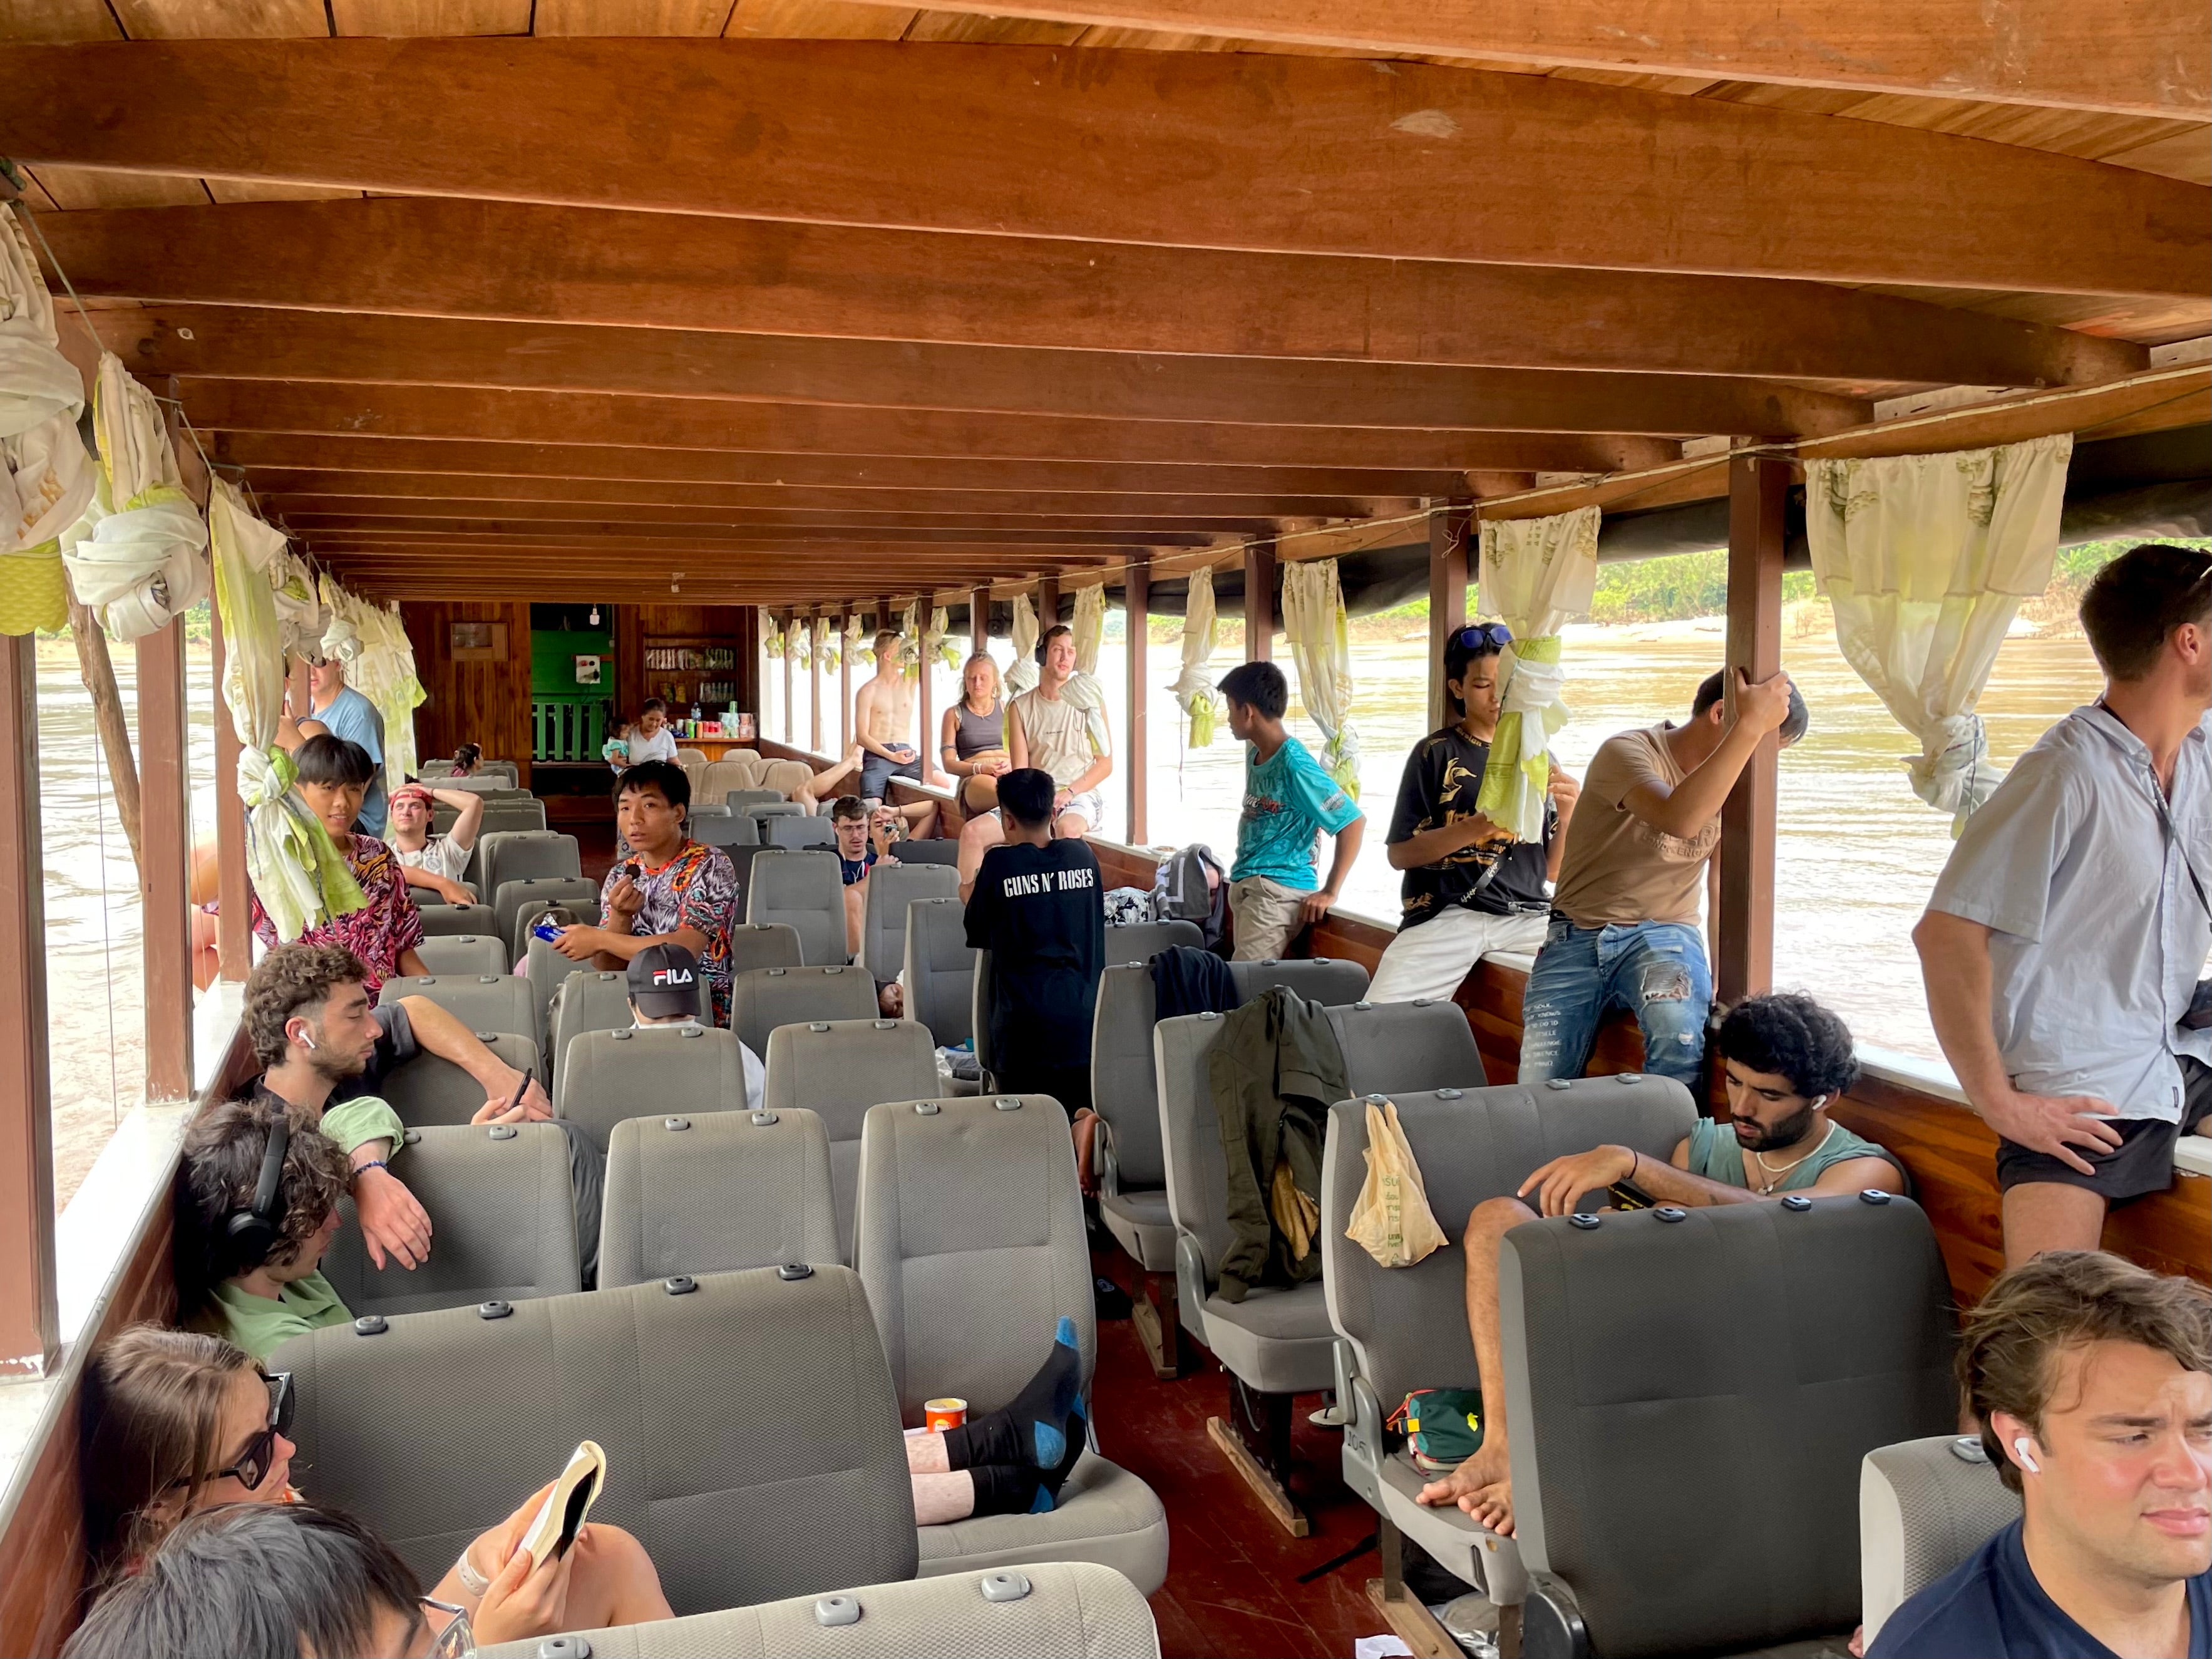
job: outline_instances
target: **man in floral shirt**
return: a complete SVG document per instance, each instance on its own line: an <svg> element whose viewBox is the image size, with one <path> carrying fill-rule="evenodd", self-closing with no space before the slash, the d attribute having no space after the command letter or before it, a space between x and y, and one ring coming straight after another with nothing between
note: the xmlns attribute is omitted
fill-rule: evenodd
<svg viewBox="0 0 2212 1659"><path fill-rule="evenodd" d="M681 945L696 957L709 986L716 1024L728 1024L731 984L730 936L738 890L734 868L725 852L690 839L685 831L690 787L681 766L657 759L634 765L620 774L615 786L617 826L629 855L608 872L601 893L603 925L564 928L555 945L564 956L611 971L623 970L640 950L656 943Z"/></svg>

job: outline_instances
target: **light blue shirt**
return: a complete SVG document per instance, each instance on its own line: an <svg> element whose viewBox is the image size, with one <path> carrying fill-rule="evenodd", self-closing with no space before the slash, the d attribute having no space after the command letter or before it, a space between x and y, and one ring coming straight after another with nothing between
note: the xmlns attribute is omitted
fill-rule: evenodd
<svg viewBox="0 0 2212 1659"><path fill-rule="evenodd" d="M2180 1028L2212 948L2212 922L2191 874L2212 891L2212 715L2182 742L2166 813L2147 746L2108 710L2098 705L2075 709L2023 754L1990 799L1970 817L1935 888L1928 907L1990 927L1993 1033L2014 1087L2037 1095L2090 1095L2111 1102L2121 1118L2179 1122L2185 1090L2179 1054L2212 1064L2212 1031Z"/></svg>
<svg viewBox="0 0 2212 1659"><path fill-rule="evenodd" d="M361 745L378 767L364 798L357 821L362 832L381 839L385 835L387 811L384 777L383 723L373 703L356 689L344 686L326 707L313 711L312 717L324 724L332 735Z"/></svg>
<svg viewBox="0 0 2212 1659"><path fill-rule="evenodd" d="M1358 808L1297 738L1289 736L1264 763L1256 758L1256 749L1248 746L1246 782L1232 881L1261 875L1297 892L1312 891L1319 886L1315 864L1315 843L1322 830L1334 834L1361 816Z"/></svg>

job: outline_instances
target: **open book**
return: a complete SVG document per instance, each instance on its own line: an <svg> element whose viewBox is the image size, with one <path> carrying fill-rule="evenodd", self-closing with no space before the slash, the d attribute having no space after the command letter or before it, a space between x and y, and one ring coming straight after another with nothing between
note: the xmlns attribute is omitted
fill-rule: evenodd
<svg viewBox="0 0 2212 1659"><path fill-rule="evenodd" d="M603 1485L605 1460L602 1448L589 1439L580 1442L532 1521L522 1541L522 1547L530 1552L534 1564L540 1565L568 1548L580 1529Z"/></svg>

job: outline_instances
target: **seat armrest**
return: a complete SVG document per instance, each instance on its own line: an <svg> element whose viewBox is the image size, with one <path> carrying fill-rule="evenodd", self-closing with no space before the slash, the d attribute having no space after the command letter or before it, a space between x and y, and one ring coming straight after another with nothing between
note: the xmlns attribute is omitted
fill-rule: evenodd
<svg viewBox="0 0 2212 1659"><path fill-rule="evenodd" d="M1199 1243L1189 1233L1178 1230L1176 1245L1176 1271L1178 1310L1182 1327L1203 1342L1206 1329L1202 1308L1211 1292Z"/></svg>
<svg viewBox="0 0 2212 1659"><path fill-rule="evenodd" d="M1094 1174L1098 1195L1103 1199L1119 1196L1118 1158L1115 1150L1113 1128L1103 1119L1099 1119L1094 1150Z"/></svg>
<svg viewBox="0 0 2212 1659"><path fill-rule="evenodd" d="M1528 1592L1522 1607L1522 1652L1525 1659L1589 1659L1592 1652L1589 1634L1572 1592L1564 1582L1546 1572L1528 1575Z"/></svg>
<svg viewBox="0 0 2212 1659"><path fill-rule="evenodd" d="M1355 1370L1351 1344L1340 1339L1335 1345L1339 1407L1349 1414L1342 1428L1342 1464L1346 1483L1379 1512L1382 1503L1379 1470L1387 1455L1383 1414L1370 1381Z"/></svg>

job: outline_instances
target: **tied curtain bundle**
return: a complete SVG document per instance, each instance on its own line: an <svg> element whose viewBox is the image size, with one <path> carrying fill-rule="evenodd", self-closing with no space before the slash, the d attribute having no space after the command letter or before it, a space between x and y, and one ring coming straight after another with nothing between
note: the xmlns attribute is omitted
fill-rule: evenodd
<svg viewBox="0 0 2212 1659"><path fill-rule="evenodd" d="M1983 723L1974 710L2021 599L2042 591L2052 576L2072 435L2063 434L1996 448L1939 454L1806 462L1808 534L1815 582L1832 604L1840 652L1923 751L1904 761L1914 792L1929 805L1954 815L1954 835L1996 788L2002 775L1990 762Z"/></svg>
<svg viewBox="0 0 2212 1659"><path fill-rule="evenodd" d="M339 849L292 790L297 772L291 757L276 743L283 701L285 649L270 576L285 555L283 536L254 515L234 487L219 478L211 481L209 516L213 546L215 598L228 655L222 691L240 747L238 784L246 813L246 855L253 889L283 941L295 940L307 928L363 907L366 902Z"/></svg>
<svg viewBox="0 0 2212 1659"><path fill-rule="evenodd" d="M836 619L817 616L813 624L814 643L814 657L826 674L837 670L841 660L839 625Z"/></svg>
<svg viewBox="0 0 2212 1659"><path fill-rule="evenodd" d="M1078 672L1085 675L1095 674L1105 627L1106 607L1103 583L1098 582L1075 590L1072 630Z"/></svg>
<svg viewBox="0 0 2212 1659"><path fill-rule="evenodd" d="M1351 724L1350 709L1354 690L1348 643L1348 616L1341 594L1337 559L1330 558L1285 564L1281 571L1283 628L1298 672L1302 702L1325 739L1322 765L1355 801L1358 797L1358 739Z"/></svg>
<svg viewBox="0 0 2212 1659"><path fill-rule="evenodd" d="M63 539L62 557L78 600L97 613L110 634L126 642L155 631L208 595L208 572L202 558L210 541L207 527L187 495L158 403L112 354L102 351L92 400L99 470L94 496L82 517Z"/></svg>
<svg viewBox="0 0 2212 1659"><path fill-rule="evenodd" d="M909 603L900 613L897 625L902 644L917 642L919 637L918 603ZM902 670L903 677L918 680L923 665L926 651L910 651Z"/></svg>
<svg viewBox="0 0 2212 1659"><path fill-rule="evenodd" d="M764 656L770 661L781 660L785 656L786 641L784 629L770 617L763 633L762 644Z"/></svg>
<svg viewBox="0 0 2212 1659"><path fill-rule="evenodd" d="M949 637L950 625L949 607L936 605L931 611L928 624L923 636L921 656L924 662L940 662L949 669L957 671L963 664L957 642Z"/></svg>
<svg viewBox="0 0 2212 1659"><path fill-rule="evenodd" d="M858 663L867 659L868 634L862 617L857 613L848 613L842 621L842 661L847 663Z"/></svg>
<svg viewBox="0 0 2212 1659"><path fill-rule="evenodd" d="M330 619L321 642L324 656L345 664L348 684L368 698L384 723L385 776L387 790L396 790L417 771L413 711L428 699L416 673L412 645L394 607L387 611L373 606L326 575L320 581L321 600Z"/></svg>
<svg viewBox="0 0 2212 1659"><path fill-rule="evenodd" d="M1012 603L1011 641L1014 657L1004 677L1008 698L1031 690L1037 682L1040 672L1034 656L1041 630L1031 598L1025 594L1016 594Z"/></svg>
<svg viewBox="0 0 2212 1659"><path fill-rule="evenodd" d="M1559 631L1567 620L1589 613L1595 590L1600 509L1591 505L1565 514L1531 519L1482 522L1478 593L1480 607L1505 624L1515 637L1500 656L1501 711L1477 798L1480 813L1523 842L1541 844L1549 773L1548 741L1570 717L1560 695L1565 681Z"/></svg>
<svg viewBox="0 0 2212 1659"><path fill-rule="evenodd" d="M18 636L66 625L68 613L59 539L84 513L93 497L95 470L76 425L85 402L80 373L60 354L51 295L12 205L0 206L0 632Z"/></svg>
<svg viewBox="0 0 2212 1659"><path fill-rule="evenodd" d="M1182 665L1180 674L1169 688L1176 698L1189 723L1188 744L1192 748L1209 747L1213 737L1218 701L1212 678L1205 670L1217 646L1218 628L1212 569L1209 565L1194 571L1189 578L1185 621L1181 646Z"/></svg>
<svg viewBox="0 0 2212 1659"><path fill-rule="evenodd" d="M272 591L272 601L286 654L303 660L319 652L329 622L316 592L315 582L305 563L287 549L279 552L269 565L268 576Z"/></svg>

